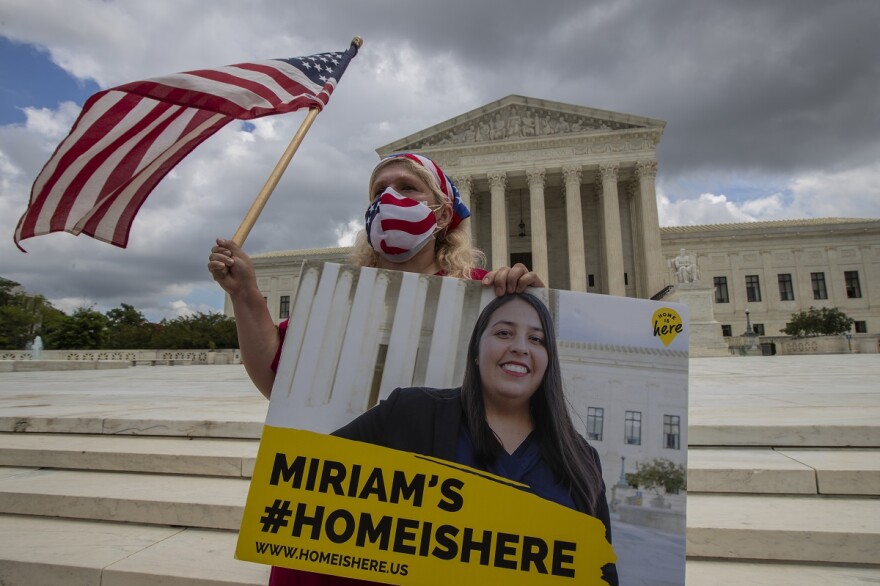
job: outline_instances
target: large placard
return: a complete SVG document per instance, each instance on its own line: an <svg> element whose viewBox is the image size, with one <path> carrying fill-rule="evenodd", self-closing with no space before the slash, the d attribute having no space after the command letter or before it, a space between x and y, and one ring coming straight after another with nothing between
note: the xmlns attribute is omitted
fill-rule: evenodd
<svg viewBox="0 0 880 586"><path fill-rule="evenodd" d="M621 583L650 576L659 584L684 584L684 495L671 496L663 507L649 507L649 495L628 486L625 474L660 458L685 467L687 438L687 310L682 305L546 289L530 290L548 306L555 323L566 394L576 426L599 452L612 512L614 552L606 544L602 524L591 517L541 499L507 482L457 465L320 434L338 429L401 386L456 387L462 380L466 347L478 313L494 296L478 282L308 261L303 268L240 534L237 558L395 584L432 584L439 575L511 583L600 583L599 568L616 557ZM396 477L399 491L422 497L387 502ZM452 513L438 506L448 497L458 498L462 508ZM444 495L443 480L461 488ZM475 538L489 540L472 548Z"/></svg>

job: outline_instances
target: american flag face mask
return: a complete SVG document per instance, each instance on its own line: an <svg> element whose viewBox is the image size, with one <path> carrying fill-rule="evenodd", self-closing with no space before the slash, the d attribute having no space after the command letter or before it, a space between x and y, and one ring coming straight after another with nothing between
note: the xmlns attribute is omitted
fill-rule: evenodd
<svg viewBox="0 0 880 586"><path fill-rule="evenodd" d="M389 261L399 263L409 261L430 241L437 229L436 218L433 209L426 204L401 195L389 186L369 207L365 214L365 227L368 241L372 248Z"/></svg>

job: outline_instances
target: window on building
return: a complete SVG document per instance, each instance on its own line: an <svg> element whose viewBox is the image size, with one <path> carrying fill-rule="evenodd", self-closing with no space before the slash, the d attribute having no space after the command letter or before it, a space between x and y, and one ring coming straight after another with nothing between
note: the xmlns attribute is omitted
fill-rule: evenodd
<svg viewBox="0 0 880 586"><path fill-rule="evenodd" d="M791 301L795 299L793 289L791 274L779 274L778 279L780 299L782 301Z"/></svg>
<svg viewBox="0 0 880 586"><path fill-rule="evenodd" d="M604 418L604 408L600 408L588 407L587 424L587 435L589 440L602 441Z"/></svg>
<svg viewBox="0 0 880 586"><path fill-rule="evenodd" d="M860 284L858 271L845 271L845 280L847 296L849 298L862 298L860 287Z"/></svg>
<svg viewBox="0 0 880 586"><path fill-rule="evenodd" d="M729 324L722 324L721 327L722 331L722 335L725 337L731 337L732 335L732 326Z"/></svg>
<svg viewBox="0 0 880 586"><path fill-rule="evenodd" d="M631 445L641 445L641 412L635 411L626 411L625 418L625 443Z"/></svg>
<svg viewBox="0 0 880 586"><path fill-rule="evenodd" d="M811 279L814 299L821 300L827 299L827 292L824 272L815 272L811 274Z"/></svg>
<svg viewBox="0 0 880 586"><path fill-rule="evenodd" d="M757 324L753 324L753 332L758 335L760 336L764 336L765 335L765 331L764 324L760 323L755 323Z"/></svg>
<svg viewBox="0 0 880 586"><path fill-rule="evenodd" d="M729 303L729 298L727 282L727 278L722 276L723 277L714 277L715 295L715 303Z"/></svg>
<svg viewBox="0 0 880 586"><path fill-rule="evenodd" d="M853 325L854 325L854 329L855 333L867 333L867 325L866 321L855 321Z"/></svg>
<svg viewBox="0 0 880 586"><path fill-rule="evenodd" d="M680 449L680 417L672 415L664 415L664 447L668 449Z"/></svg>
<svg viewBox="0 0 880 586"><path fill-rule="evenodd" d="M595 287L595 275L593 274L589 274L588 277L588 286L591 287Z"/></svg>
<svg viewBox="0 0 880 586"><path fill-rule="evenodd" d="M746 283L747 300L750 302L760 302L761 300L760 284L758 275L746 275L745 279Z"/></svg>
<svg viewBox="0 0 880 586"><path fill-rule="evenodd" d="M289 318L290 306L290 296L285 295L280 296L279 313L279 318L284 319Z"/></svg>

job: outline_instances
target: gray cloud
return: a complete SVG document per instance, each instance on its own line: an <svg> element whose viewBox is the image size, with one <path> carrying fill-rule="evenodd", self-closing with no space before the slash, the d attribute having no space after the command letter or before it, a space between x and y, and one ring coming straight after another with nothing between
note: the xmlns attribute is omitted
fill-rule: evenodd
<svg viewBox="0 0 880 586"><path fill-rule="evenodd" d="M368 173L376 159L375 148L511 93L664 119L669 123L659 148L661 217L667 223L852 214L880 215L880 65L879 4L873 0L700 2L687 0L565 0L544 2L391 0L303 2L267 0L244 13L233 0L197 1L0 0L0 35L40 46L75 77L94 79L104 87L161 74L228 63L341 49L358 33L367 42L307 138L247 242L249 251L335 246L336 231L364 214ZM158 308L213 286L204 265L214 237L232 234L302 117L293 115L262 120L249 136L235 123L200 147L155 190L137 218L128 251L64 234L26 240L30 254L22 255L11 246L11 231L24 208L31 183L59 139L34 126L0 126L0 236L0 274L52 298L78 297L113 307L123 301ZM751 195L751 203L720 195L732 185ZM690 203L703 190L716 194Z"/></svg>

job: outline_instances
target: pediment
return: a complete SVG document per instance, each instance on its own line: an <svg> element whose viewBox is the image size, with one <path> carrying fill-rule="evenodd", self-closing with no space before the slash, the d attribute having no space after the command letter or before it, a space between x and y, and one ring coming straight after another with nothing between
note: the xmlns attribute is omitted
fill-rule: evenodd
<svg viewBox="0 0 880 586"><path fill-rule="evenodd" d="M665 126L664 121L626 114L520 96L509 96L441 123L379 148L377 152L382 156L396 152L423 150L451 146L481 145L537 139L558 138L583 134L599 134L638 129L662 131Z"/></svg>

